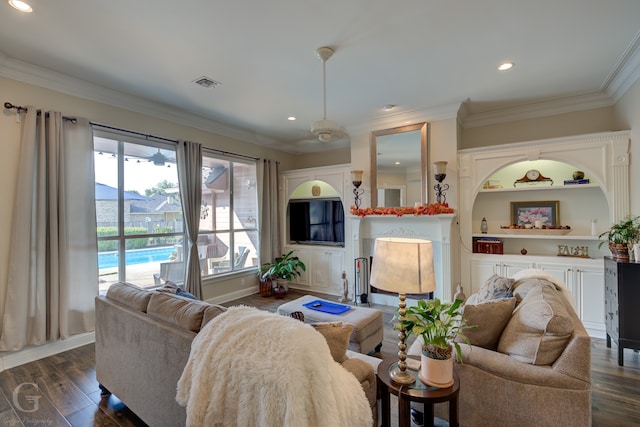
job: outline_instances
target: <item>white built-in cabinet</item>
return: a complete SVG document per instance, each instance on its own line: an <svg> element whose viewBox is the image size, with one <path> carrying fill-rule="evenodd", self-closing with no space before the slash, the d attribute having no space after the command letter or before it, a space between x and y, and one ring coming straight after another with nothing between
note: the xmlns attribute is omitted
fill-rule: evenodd
<svg viewBox="0 0 640 427"><path fill-rule="evenodd" d="M472 289L476 290L480 288L488 278L495 274L505 277L511 277L520 271L533 268L543 270L564 284L569 290L573 298L572 303L576 311L590 335L597 337L604 337L604 272L602 259L561 258L544 256L493 255L485 254L473 254L471 266Z"/></svg>
<svg viewBox="0 0 640 427"><path fill-rule="evenodd" d="M477 291L488 278L495 274L505 277L509 277L521 270L532 268L533 265L530 259L524 260L506 256L501 256L482 254L474 254L471 264L471 275L472 285L469 294Z"/></svg>
<svg viewBox="0 0 640 427"><path fill-rule="evenodd" d="M345 271L345 252L344 248L334 248L322 246L298 245L289 245L285 247L285 252L291 250L305 262L307 269L300 278L289 286L300 289L308 289L318 292L336 295L340 295L343 289L342 272Z"/></svg>
<svg viewBox="0 0 640 427"><path fill-rule="evenodd" d="M461 264L471 267L462 271L461 280L467 295L477 291L490 275L497 274L508 277L524 269L535 268L544 270L564 283L571 292L574 306L585 327L593 337L604 337L604 255L609 254L605 247L600 250L598 234L608 229L611 224L629 215L629 131L620 131L511 144L479 149L460 150L458 154L460 179L459 219L462 243ZM500 226L511 224L511 203L524 201L558 201L560 208L560 225L571 225L571 231L565 235L505 232ZM473 240L484 236L495 237L503 242L504 255L472 253ZM536 169L554 181L529 184L512 184L530 169ZM588 248L589 258L559 256L563 246ZM570 170L582 170L590 180L590 184L564 185L564 180L572 179ZM488 221L488 233L482 234L480 228L482 217ZM592 231L592 219L597 219L596 230ZM520 252L526 248L526 256Z"/></svg>
<svg viewBox="0 0 640 427"><path fill-rule="evenodd" d="M334 295L343 295L343 283L342 274L344 270L347 274L348 283L353 284L353 266L347 262L348 254L351 255L350 221L345 221L345 246L341 247L333 246L297 244L289 242L287 208L290 198L340 197L345 211L345 220L349 215L349 207L352 203L351 196L350 165L337 165L333 166L285 171L280 174L281 197L279 202L281 214L281 240L284 244L283 252L293 251L306 264L306 271L289 286L293 288L318 292ZM321 187L320 196L315 196L311 193L313 185L317 185Z"/></svg>

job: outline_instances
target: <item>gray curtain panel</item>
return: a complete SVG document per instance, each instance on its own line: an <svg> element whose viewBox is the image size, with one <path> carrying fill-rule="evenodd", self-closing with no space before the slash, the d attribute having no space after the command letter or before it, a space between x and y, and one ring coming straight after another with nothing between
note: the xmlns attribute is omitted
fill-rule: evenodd
<svg viewBox="0 0 640 427"><path fill-rule="evenodd" d="M176 155L180 193L185 225L186 237L189 242L184 242L184 246L187 264L184 281L185 289L199 299L203 297L202 293L201 272L197 243L200 219L200 210L202 191L202 148L201 144L189 141L178 141Z"/></svg>
<svg viewBox="0 0 640 427"><path fill-rule="evenodd" d="M94 299L98 292L98 276L93 147L93 138L90 124L87 119L65 120L59 112L40 112L30 105L26 113L21 112L20 156L15 196L7 281L5 289L0 289L2 317L0 351L15 351L29 345L39 345L81 333L93 331L95 320Z"/></svg>
<svg viewBox="0 0 640 427"><path fill-rule="evenodd" d="M278 187L279 171L279 161L263 159L263 161L258 163L257 175L259 178L258 186L260 219L259 227L260 239L260 251L259 258L261 263L273 261L275 257L280 256L282 252L280 225L280 207Z"/></svg>

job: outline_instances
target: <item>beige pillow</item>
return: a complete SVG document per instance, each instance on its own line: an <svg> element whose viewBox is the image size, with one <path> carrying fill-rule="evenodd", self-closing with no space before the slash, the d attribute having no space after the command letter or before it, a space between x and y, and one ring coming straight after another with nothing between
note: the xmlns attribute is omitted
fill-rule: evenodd
<svg viewBox="0 0 640 427"><path fill-rule="evenodd" d="M333 358L336 362L341 363L346 359L346 352L354 326L350 323L336 322L319 322L311 325L325 337L331 352Z"/></svg>
<svg viewBox="0 0 640 427"><path fill-rule="evenodd" d="M556 287L552 283L545 279L537 278L527 278L516 281L512 287L513 296L517 299L516 305L520 304L520 303L527 295L531 290L539 286L549 286Z"/></svg>
<svg viewBox="0 0 640 427"><path fill-rule="evenodd" d="M209 304L198 300L194 300L163 292L154 292L149 302L148 309L148 314L153 317L163 320L172 324L197 333L201 329L205 309Z"/></svg>
<svg viewBox="0 0 640 427"><path fill-rule="evenodd" d="M142 312L146 312L148 304L152 294L152 292L127 283L118 282L111 285L106 294L107 298L114 300L129 307Z"/></svg>
<svg viewBox="0 0 640 427"><path fill-rule="evenodd" d="M498 351L509 355L519 361L537 365L550 365L560 356L572 335L574 328L573 321L565 305L565 301L561 293L551 286L543 286L532 287L522 301L514 311L499 340Z"/></svg>
<svg viewBox="0 0 640 427"><path fill-rule="evenodd" d="M477 325L477 327L472 329L465 329L461 332L469 338L471 344L491 350L496 350L501 335L504 329L511 317L516 303L516 299L512 297L492 300L477 304L465 304L464 311L465 324L470 326ZM465 342L462 338L456 336L456 341L461 342Z"/></svg>

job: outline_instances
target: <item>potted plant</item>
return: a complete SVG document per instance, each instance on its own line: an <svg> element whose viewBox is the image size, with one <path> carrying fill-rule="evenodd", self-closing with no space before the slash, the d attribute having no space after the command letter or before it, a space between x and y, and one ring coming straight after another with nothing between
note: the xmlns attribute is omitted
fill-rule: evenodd
<svg viewBox="0 0 640 427"><path fill-rule="evenodd" d="M605 238L607 239L602 241L598 244L600 248L605 242L607 242L613 258L618 260L629 261L629 247L632 246L637 245L640 240L640 217L636 216L637 217L629 217L611 226L610 229L600 234L599 238Z"/></svg>
<svg viewBox="0 0 640 427"><path fill-rule="evenodd" d="M279 287L283 287L285 292L288 288L288 283L296 278L301 276L302 272L306 270L306 266L298 257L293 255L294 250L280 256L275 258L274 262L261 265L259 273L263 279L275 279L277 282Z"/></svg>
<svg viewBox="0 0 640 427"><path fill-rule="evenodd" d="M412 335L422 338L423 342L419 378L426 384L439 387L448 387L453 384L453 349L455 349L459 361L463 361L459 342L453 340L458 337L470 345L469 339L463 334L462 330L477 327L465 325L463 316L460 309L463 301L458 299L452 302L442 303L438 298L431 300L419 300L416 306L408 307L404 316L394 326L395 330L403 327L407 336Z"/></svg>

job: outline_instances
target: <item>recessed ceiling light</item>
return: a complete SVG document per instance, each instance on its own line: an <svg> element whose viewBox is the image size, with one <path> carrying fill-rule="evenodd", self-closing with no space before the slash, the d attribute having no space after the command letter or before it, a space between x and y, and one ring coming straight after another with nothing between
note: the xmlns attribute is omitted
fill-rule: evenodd
<svg viewBox="0 0 640 427"><path fill-rule="evenodd" d="M28 13L33 11L32 7L28 4L23 1L19 0L8 0L8 3L14 8L22 12L24 12Z"/></svg>
<svg viewBox="0 0 640 427"><path fill-rule="evenodd" d="M388 105L384 105L383 108L384 111L390 111L396 107L396 105L390 104L386 104Z"/></svg>
<svg viewBox="0 0 640 427"><path fill-rule="evenodd" d="M296 119L297 118L293 116L289 116L287 119L290 121L295 121Z"/></svg>
<svg viewBox="0 0 640 427"><path fill-rule="evenodd" d="M513 62L509 61L501 63L498 67L498 70L501 71L506 71L512 68L513 68L514 64Z"/></svg>
<svg viewBox="0 0 640 427"><path fill-rule="evenodd" d="M400 163L401 162L397 161L393 163L396 165L400 165Z"/></svg>

